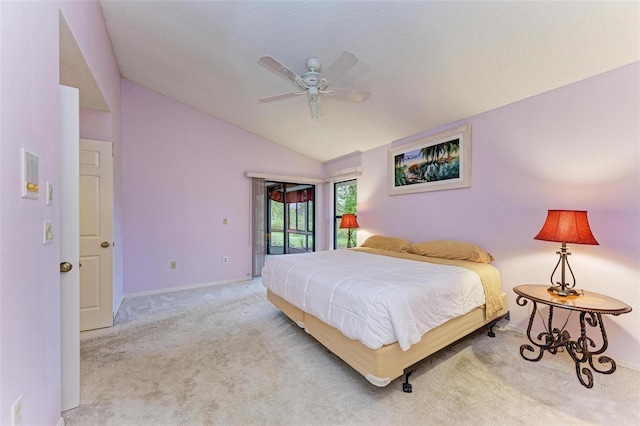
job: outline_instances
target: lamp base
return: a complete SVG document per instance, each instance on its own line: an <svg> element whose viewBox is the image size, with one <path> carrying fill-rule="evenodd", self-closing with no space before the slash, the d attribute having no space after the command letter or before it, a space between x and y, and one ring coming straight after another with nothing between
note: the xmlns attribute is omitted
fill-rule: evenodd
<svg viewBox="0 0 640 426"><path fill-rule="evenodd" d="M582 290L577 290L570 288L564 288L560 286L550 286L547 290L552 293L561 297L577 297L582 295L583 294Z"/></svg>
<svg viewBox="0 0 640 426"><path fill-rule="evenodd" d="M347 248L351 248L354 247L353 240L352 228L348 228L348 233Z"/></svg>

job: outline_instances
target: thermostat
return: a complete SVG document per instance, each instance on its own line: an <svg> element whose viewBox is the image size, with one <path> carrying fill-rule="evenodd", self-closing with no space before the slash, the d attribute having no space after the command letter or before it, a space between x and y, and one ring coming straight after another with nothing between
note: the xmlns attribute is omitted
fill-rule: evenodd
<svg viewBox="0 0 640 426"><path fill-rule="evenodd" d="M22 151L22 197L26 198L39 199L39 157L35 154L23 148Z"/></svg>

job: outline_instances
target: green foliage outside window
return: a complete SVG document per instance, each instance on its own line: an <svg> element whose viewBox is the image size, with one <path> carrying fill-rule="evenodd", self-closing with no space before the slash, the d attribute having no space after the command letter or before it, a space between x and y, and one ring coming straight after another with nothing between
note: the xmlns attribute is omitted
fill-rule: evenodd
<svg viewBox="0 0 640 426"><path fill-rule="evenodd" d="M270 209L271 229L276 230L284 230L284 203L277 202L269 199Z"/></svg>
<svg viewBox="0 0 640 426"><path fill-rule="evenodd" d="M354 181L354 184L344 185L336 185L336 215L341 216L347 213L356 213L357 203L357 186Z"/></svg>
<svg viewBox="0 0 640 426"><path fill-rule="evenodd" d="M339 183L335 185L335 196L336 204L335 208L336 220L335 228L336 234L336 248L347 248L348 230L346 229L340 229L341 215L349 213L357 214L357 181L352 181ZM353 240L356 241L357 229L352 229Z"/></svg>

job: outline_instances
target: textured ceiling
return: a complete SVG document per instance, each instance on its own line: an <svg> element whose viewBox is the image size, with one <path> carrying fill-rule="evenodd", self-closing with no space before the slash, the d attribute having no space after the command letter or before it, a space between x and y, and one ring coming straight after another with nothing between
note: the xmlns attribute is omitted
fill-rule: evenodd
<svg viewBox="0 0 640 426"><path fill-rule="evenodd" d="M366 1L226 2L100 1L122 77L323 162L357 150L364 151L416 133L505 105L636 61L640 60L640 2L370 2ZM305 58L316 56L327 68L344 50L355 54L360 62L332 85L372 93L364 104L323 98L323 116L317 125L311 118L309 105L303 96L267 103L257 102L262 98L294 91L294 85L257 62L261 56L272 56L299 74L305 73Z"/></svg>
<svg viewBox="0 0 640 426"><path fill-rule="evenodd" d="M60 12L59 17L59 45L60 53L59 72L60 84L71 87L75 87L79 89L79 102L81 107L96 109L102 111L108 112L109 108L95 80L75 39L62 14Z"/></svg>

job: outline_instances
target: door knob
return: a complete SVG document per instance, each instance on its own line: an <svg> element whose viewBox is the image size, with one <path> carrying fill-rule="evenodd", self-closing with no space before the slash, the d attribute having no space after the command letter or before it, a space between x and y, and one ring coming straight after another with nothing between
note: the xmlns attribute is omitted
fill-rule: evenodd
<svg viewBox="0 0 640 426"><path fill-rule="evenodd" d="M73 265L71 263L67 262L61 262L60 265L60 272L69 272L73 267Z"/></svg>
<svg viewBox="0 0 640 426"><path fill-rule="evenodd" d="M101 243L101 247L106 248L108 248L110 245L110 243L106 241L105 241Z"/></svg>

